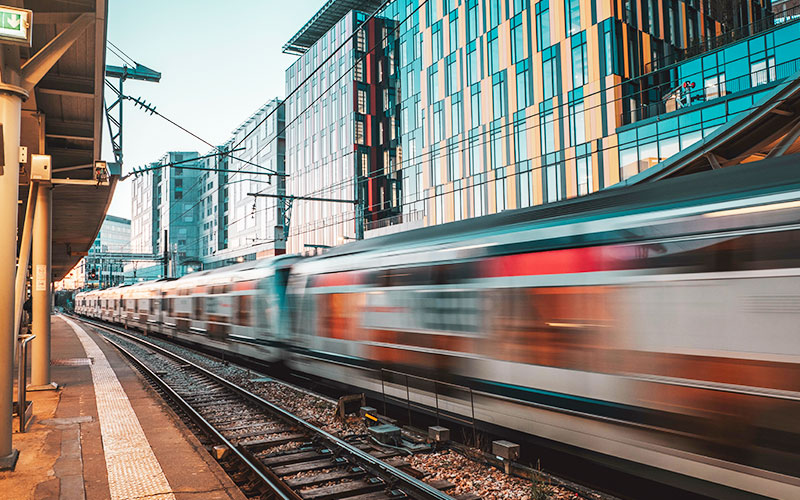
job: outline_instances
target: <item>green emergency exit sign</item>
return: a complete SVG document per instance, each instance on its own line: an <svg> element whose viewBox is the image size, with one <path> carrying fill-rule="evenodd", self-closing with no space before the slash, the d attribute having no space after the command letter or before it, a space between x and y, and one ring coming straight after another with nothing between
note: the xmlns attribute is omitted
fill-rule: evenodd
<svg viewBox="0 0 800 500"><path fill-rule="evenodd" d="M32 11L5 6L0 6L0 43L4 43L19 44L29 46L31 45L31 41Z"/></svg>

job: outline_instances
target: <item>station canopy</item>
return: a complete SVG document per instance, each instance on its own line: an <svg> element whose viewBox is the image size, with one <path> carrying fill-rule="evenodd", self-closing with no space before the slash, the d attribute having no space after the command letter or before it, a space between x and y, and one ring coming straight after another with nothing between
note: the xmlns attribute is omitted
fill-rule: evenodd
<svg viewBox="0 0 800 500"><path fill-rule="evenodd" d="M91 15L94 19L36 86L22 106L21 145L28 147L28 159L32 153L52 155L53 179L93 179L93 162L100 159L104 110L103 99L107 21L106 0L26 0L16 5L33 11L32 47L19 47L22 64L51 42L82 16ZM117 179L114 175L109 186L53 184L52 255L53 280L62 279L89 249L100 229L113 194ZM18 231L21 235L28 194L28 174L26 168L20 175Z"/></svg>

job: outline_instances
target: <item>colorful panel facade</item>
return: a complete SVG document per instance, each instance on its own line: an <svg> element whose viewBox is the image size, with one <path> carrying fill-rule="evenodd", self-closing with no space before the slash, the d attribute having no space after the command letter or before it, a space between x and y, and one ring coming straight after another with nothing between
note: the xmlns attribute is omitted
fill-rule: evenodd
<svg viewBox="0 0 800 500"><path fill-rule="evenodd" d="M746 66L734 54L714 55L716 64L732 66L713 76L704 61L731 43L755 37L774 25L767 0L699 1L698 0L393 0L379 16L394 21L383 25L396 36L396 87L392 89L398 107L391 106L383 114L393 118L399 140L388 163L390 168L359 170L358 160L349 159L348 144L359 154L361 132L374 135L374 127L364 127L360 120L380 120L372 107L369 113L358 113L362 102L351 74L341 81L329 77L348 61L357 69L361 60L351 42L331 57L330 54L366 16L352 11L323 36L287 71L287 93L303 86L289 101L287 193L348 198L368 171L370 180L392 172L391 185L382 199L371 188L354 190L368 211L384 206L389 197L391 211L375 213L365 225L367 236L383 220L409 225L421 218L427 226L588 194L614 184L672 154L684 139L674 130L662 151L646 145L640 152L639 124L676 112L676 121L697 120L701 136L732 113L715 109L679 119L677 115L687 113L688 104L701 106L715 98L728 100L754 71L765 74L747 90L779 80L777 59L767 54L759 60L755 48L748 49ZM305 243L323 243L326 246L351 238L353 206L328 204L296 208L289 251L303 251ZM677 89L693 71L699 74L692 80L705 97L686 102L687 106L669 100L671 92L685 100L688 91ZM335 114L326 120L324 91L331 85L328 107L336 95L354 95L356 111L334 105ZM366 38L371 48L374 30Z"/></svg>

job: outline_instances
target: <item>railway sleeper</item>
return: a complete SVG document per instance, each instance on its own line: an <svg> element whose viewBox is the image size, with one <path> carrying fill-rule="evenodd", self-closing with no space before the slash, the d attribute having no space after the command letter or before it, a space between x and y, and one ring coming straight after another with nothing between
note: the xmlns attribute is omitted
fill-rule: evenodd
<svg viewBox="0 0 800 500"><path fill-rule="evenodd" d="M382 490L385 486L383 481L379 478L373 477L368 479L360 480L348 481L332 485L309 489L300 492L300 496L305 500L328 500L346 498L350 496Z"/></svg>
<svg viewBox="0 0 800 500"><path fill-rule="evenodd" d="M354 479L365 475L366 471L360 467L352 467L347 469L342 469L320 474L313 476L309 476L286 480L285 483L290 487L294 489L306 488L315 486L326 483L330 481L337 481L347 479Z"/></svg>
<svg viewBox="0 0 800 500"><path fill-rule="evenodd" d="M285 436L278 437L256 440L244 441L237 443L241 446L246 448L253 453L270 447L277 446L301 439L307 437L303 434L295 433Z"/></svg>
<svg viewBox="0 0 800 500"><path fill-rule="evenodd" d="M384 490L379 492L375 492L369 493L349 497L345 500L382 500L387 498L392 499L402 499L409 498L407 494L403 491L398 489L393 489L391 490Z"/></svg>
<svg viewBox="0 0 800 500"><path fill-rule="evenodd" d="M279 455L261 459L261 463L269 467L274 467L294 464L311 460L317 459L323 456L330 455L331 451L328 449L323 449L318 451L314 450L284 455Z"/></svg>
<svg viewBox="0 0 800 500"><path fill-rule="evenodd" d="M301 472L314 471L312 470L334 467L344 465L348 463L346 459L342 457L336 458L329 458L318 460L310 461L289 465L276 467L272 468L273 473L279 476L286 476L295 474Z"/></svg>

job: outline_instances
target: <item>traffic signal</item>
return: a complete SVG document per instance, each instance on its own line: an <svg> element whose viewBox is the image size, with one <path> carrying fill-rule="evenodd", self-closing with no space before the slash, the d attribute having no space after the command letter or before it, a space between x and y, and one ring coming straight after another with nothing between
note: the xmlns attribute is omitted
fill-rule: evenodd
<svg viewBox="0 0 800 500"><path fill-rule="evenodd" d="M92 268L89 273L89 279L93 280L97 279L97 273L96 268Z"/></svg>

